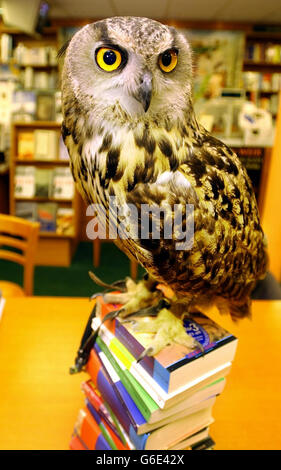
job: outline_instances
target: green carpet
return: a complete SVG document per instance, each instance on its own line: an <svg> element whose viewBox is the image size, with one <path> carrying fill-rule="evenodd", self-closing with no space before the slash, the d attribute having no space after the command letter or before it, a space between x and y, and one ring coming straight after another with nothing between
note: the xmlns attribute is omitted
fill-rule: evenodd
<svg viewBox="0 0 281 470"><path fill-rule="evenodd" d="M92 258L93 260L92 243L86 242L82 242L78 246L70 267L54 267L36 266L34 278L34 295L39 296L61 296L88 297L102 289L95 285L88 275L88 271L93 269ZM110 283L130 275L130 263L127 257L112 243L104 243L101 248L101 262L99 267L95 269L95 273L103 280ZM22 267L14 263L2 260L0 260L0 279L18 283L22 286L23 271ZM143 274L143 269L139 267L139 277Z"/></svg>

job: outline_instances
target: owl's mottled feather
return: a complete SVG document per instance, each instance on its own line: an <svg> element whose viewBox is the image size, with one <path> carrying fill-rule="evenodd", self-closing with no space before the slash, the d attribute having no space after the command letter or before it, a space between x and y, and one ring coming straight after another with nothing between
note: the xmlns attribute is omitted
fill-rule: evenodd
<svg viewBox="0 0 281 470"><path fill-rule="evenodd" d="M157 205L161 207L190 204L194 205L194 244L190 250L176 250L176 238L168 239L163 237L165 217L172 219L175 214L169 212L162 218L159 239L129 238L116 240L117 245L130 257L138 260L155 279L168 285L190 304L202 304L214 301L222 311L229 311L235 319L249 314L250 294L257 280L266 273L267 256L255 198L250 180L239 159L232 150L209 134L196 120L191 100L192 60L190 47L185 37L172 28L149 19L127 17L107 19L87 26L75 35L67 48L63 74L63 136L71 157L71 169L78 188L87 203L100 203L105 209L105 223L119 224L120 220L108 212L109 196L115 196L120 204L134 204L140 212L142 204ZM102 44L116 46L126 51L128 59L126 65L118 71L109 74L96 67L94 50ZM158 56L170 47L178 50L178 65L172 73L164 74L158 67ZM152 97L149 109L145 113L138 98L144 72L152 75Z"/></svg>

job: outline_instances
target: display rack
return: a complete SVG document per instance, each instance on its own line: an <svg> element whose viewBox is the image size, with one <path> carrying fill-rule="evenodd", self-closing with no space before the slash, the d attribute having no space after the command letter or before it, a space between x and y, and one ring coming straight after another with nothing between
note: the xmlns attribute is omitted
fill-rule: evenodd
<svg viewBox="0 0 281 470"><path fill-rule="evenodd" d="M245 87L249 98L261 107L267 109L271 112L274 119L276 119L278 107L278 95L281 84L281 32L259 31L254 30L245 34L245 50L243 66L243 72L251 72L257 79L252 87Z"/></svg>

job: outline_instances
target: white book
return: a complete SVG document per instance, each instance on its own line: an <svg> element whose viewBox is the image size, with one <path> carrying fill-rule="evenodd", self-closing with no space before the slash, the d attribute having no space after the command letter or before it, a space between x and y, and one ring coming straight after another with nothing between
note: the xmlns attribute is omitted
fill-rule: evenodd
<svg viewBox="0 0 281 470"><path fill-rule="evenodd" d="M32 198L35 193L35 167L31 166L16 166L15 179L14 193L15 197L24 198Z"/></svg>
<svg viewBox="0 0 281 470"><path fill-rule="evenodd" d="M70 170L67 166L67 168L57 168L54 170L53 183L53 192L52 196L57 199L67 199L71 200L74 196L74 181Z"/></svg>
<svg viewBox="0 0 281 470"><path fill-rule="evenodd" d="M50 130L38 129L34 131L34 148L35 146L34 154L34 158L40 160L56 160L58 151L58 135L56 131Z"/></svg>

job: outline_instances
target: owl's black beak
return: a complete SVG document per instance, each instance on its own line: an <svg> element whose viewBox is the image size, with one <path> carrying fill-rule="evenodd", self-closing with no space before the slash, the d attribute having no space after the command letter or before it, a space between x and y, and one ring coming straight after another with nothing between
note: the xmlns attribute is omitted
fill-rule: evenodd
<svg viewBox="0 0 281 470"><path fill-rule="evenodd" d="M152 94L152 74L148 71L146 71L143 75L140 85L139 89L135 97L141 103L143 107L146 113L150 105Z"/></svg>

